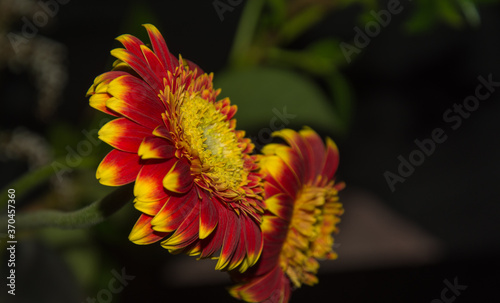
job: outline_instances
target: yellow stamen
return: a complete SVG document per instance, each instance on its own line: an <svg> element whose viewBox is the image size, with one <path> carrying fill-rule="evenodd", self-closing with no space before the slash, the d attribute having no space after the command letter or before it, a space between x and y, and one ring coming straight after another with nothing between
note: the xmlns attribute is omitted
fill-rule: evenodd
<svg viewBox="0 0 500 303"><path fill-rule="evenodd" d="M189 149L188 153L191 157L193 161L197 161L201 162L201 170L199 162L195 168L194 173L198 172L204 174L210 178L214 183L215 188L219 191L230 190L237 191L242 182L246 181L248 173L244 168L244 163L241 149L238 145L238 140L233 129L230 128L230 124L226 116L218 111L213 103L208 102L196 94L195 96L184 97L180 106L180 122L186 144Z"/></svg>
<svg viewBox="0 0 500 303"><path fill-rule="evenodd" d="M325 187L305 186L298 195L295 202L292 218L289 225L289 229L280 256L280 265L292 282L295 287L299 287L303 284L312 285L316 284L318 280L315 275L319 267L319 265L316 259L332 259L336 258L336 254L332 251L333 241L332 233L337 231L336 224L340 221L339 217L343 211L342 205L338 201L337 192L333 187L333 183Z"/></svg>

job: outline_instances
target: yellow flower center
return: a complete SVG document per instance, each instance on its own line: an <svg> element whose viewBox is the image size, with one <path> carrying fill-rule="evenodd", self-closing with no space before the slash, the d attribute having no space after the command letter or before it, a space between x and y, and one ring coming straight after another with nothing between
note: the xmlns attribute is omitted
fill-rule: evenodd
<svg viewBox="0 0 500 303"><path fill-rule="evenodd" d="M286 239L283 245L280 257L280 265L295 286L300 287L302 283L309 285L317 284L318 280L315 275L319 267L317 259L335 259L337 256L332 249L334 241L332 233L337 231L336 224L340 221L339 217L343 212L342 204L338 202L337 190L334 188L332 183L324 187L305 186L298 195L295 202L292 218L290 222Z"/></svg>
<svg viewBox="0 0 500 303"><path fill-rule="evenodd" d="M215 184L217 190L223 190L230 189L237 191L241 182L245 181L247 173L244 169L244 163L241 149L238 145L238 140L233 129L230 128L230 124L226 116L218 111L213 103L208 102L200 97L196 95L184 99L180 107L181 119L181 125L184 135L184 139L188 145L191 157L199 158L201 167L200 173L202 173L209 177Z"/></svg>

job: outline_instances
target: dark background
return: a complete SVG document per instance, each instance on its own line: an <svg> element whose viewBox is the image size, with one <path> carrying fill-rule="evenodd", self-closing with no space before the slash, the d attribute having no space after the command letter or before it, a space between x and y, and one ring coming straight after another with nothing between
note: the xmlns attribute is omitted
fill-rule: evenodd
<svg viewBox="0 0 500 303"><path fill-rule="evenodd" d="M467 26L457 29L441 24L424 33L408 34L401 30L402 23L412 12L411 7L400 14L371 42L353 62L342 69L355 94L355 108L350 130L334 138L342 152L338 178L348 183L347 194L360 190L368 192L387 208L439 241L442 248L440 257L428 262L345 268L320 273L320 284L294 291L291 302L430 302L440 296L444 279L458 278L459 283L469 286L454 302L492 302L496 300L499 269L497 258L500 252L500 203L497 190L500 179L499 134L500 93L496 91L454 131L443 119L444 112L474 93L480 75L500 82L500 5L479 6L482 23L477 29ZM155 13L156 20L152 20L165 37L171 52L193 60L206 71L218 72L224 69L234 34L244 5L239 5L220 20L210 1L192 1L146 2L140 6L130 1L71 1L63 6L49 26L40 29L40 34L65 45L67 53L68 80L63 99L50 121L37 120L31 105L35 92L30 75L3 69L0 87L1 105L0 118L2 130L10 130L21 125L43 136L54 121L80 129L85 129L96 112L89 107L85 93L97 75L109 69L112 60L108 51L119 45L113 38L125 32L144 37L145 30L139 24L143 22L137 10L145 6ZM137 277L111 302L184 301L234 302L223 288L229 283L214 284L180 285L165 278L168 266L180 260L157 246L140 247L128 242L127 237L132 223L117 226L106 223L87 232L99 251L93 252L103 265L99 279L107 281L111 278L110 270L124 268ZM100 290L96 286L82 287L61 256L66 250L31 236L18 245L20 262L17 293L19 302L70 302L76 297L80 303ZM413 140L430 138L432 130L440 127L448 136L405 182L396 184L396 190L392 193L383 175L387 171L397 173L399 154L406 158L416 147ZM352 41L359 8L355 6L333 12L323 21L298 39L293 46L299 48L320 37L335 36L344 41ZM4 159L2 163L2 185L25 172L27 168L21 163L10 163ZM114 236L116 243L103 236L106 230ZM333 135L327 129L316 129L323 135ZM344 201L347 216L350 210L349 199ZM23 23L17 22L11 28L19 30Z"/></svg>

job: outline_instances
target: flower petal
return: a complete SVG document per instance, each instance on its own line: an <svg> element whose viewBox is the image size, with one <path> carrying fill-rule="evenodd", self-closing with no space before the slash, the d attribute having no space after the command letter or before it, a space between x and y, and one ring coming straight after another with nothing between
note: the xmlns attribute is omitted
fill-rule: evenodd
<svg viewBox="0 0 500 303"><path fill-rule="evenodd" d="M183 222L181 223L172 236L162 242L161 245L165 248L174 253L186 247L191 244L198 239L199 229L199 203L195 203L189 214L185 218Z"/></svg>
<svg viewBox="0 0 500 303"><path fill-rule="evenodd" d="M108 109L106 105L106 102L112 97L110 94L106 93L97 93L92 95L89 99L89 105L94 108L100 111L113 116L119 116L115 112Z"/></svg>
<svg viewBox="0 0 500 303"><path fill-rule="evenodd" d="M204 239L210 235L217 226L217 222L218 214L217 209L214 203L218 203L218 201L211 200L207 195L203 195L203 199L200 202L200 229L199 238Z"/></svg>
<svg viewBox="0 0 500 303"><path fill-rule="evenodd" d="M334 141L327 137L326 140L327 145L325 162L323 166L323 170L321 174L321 175L325 177L326 180L331 180L335 174L337 170L339 163L339 154L338 149Z"/></svg>
<svg viewBox="0 0 500 303"><path fill-rule="evenodd" d="M163 37L156 27L150 24L143 24L147 31L153 47L153 50L160 60L165 68L169 71L173 73L175 69L179 64L176 58L170 53Z"/></svg>
<svg viewBox="0 0 500 303"><path fill-rule="evenodd" d="M160 92L163 88L163 79L159 79L155 76L154 72L149 69L146 60L125 49L122 48L112 49L111 53L113 56L129 65L141 78L143 78L153 91Z"/></svg>
<svg viewBox="0 0 500 303"><path fill-rule="evenodd" d="M308 149L310 158L305 160L307 164L308 162L310 173L311 171L310 178L305 180L305 182L314 182L314 178L320 174L322 170L322 166L324 163L324 153L325 147L322 140L316 132L309 128L305 128L299 132L301 136L305 139Z"/></svg>
<svg viewBox="0 0 500 303"><path fill-rule="evenodd" d="M230 288L230 294L239 299L243 300L247 302L271 302L275 303L282 302L287 302L279 300L281 296L280 295L276 296L276 294L282 293L281 288L278 286L283 285L283 280L286 279L281 269L277 265L273 270L269 272L265 275L251 281L251 282L241 285Z"/></svg>
<svg viewBox="0 0 500 303"><path fill-rule="evenodd" d="M155 73L156 77L160 79L164 79L168 77L165 69L163 65L155 54L149 48L142 44L141 49L142 53L148 64L151 70Z"/></svg>
<svg viewBox="0 0 500 303"><path fill-rule="evenodd" d="M167 233L163 233L155 231L151 229L151 223L152 217L147 215L142 214L136 223L131 232L128 239L136 244L142 245L154 243L162 239L169 234Z"/></svg>
<svg viewBox="0 0 500 303"><path fill-rule="evenodd" d="M144 44L140 39L128 34L124 34L119 36L115 39L117 40L130 52L139 58L142 57L142 53L141 48Z"/></svg>
<svg viewBox="0 0 500 303"><path fill-rule="evenodd" d="M142 202L153 201L157 201L166 198L168 194L163 186L163 178L169 171L175 163L176 159L172 159L160 163L148 165L144 165L140 171L137 177L134 189L134 194L137 200L139 200Z"/></svg>
<svg viewBox="0 0 500 303"><path fill-rule="evenodd" d="M163 207L167 200L167 198L164 199L155 201L141 201L137 199L134 199L134 207L138 210L143 213L151 216L155 216L161 209Z"/></svg>
<svg viewBox="0 0 500 303"><path fill-rule="evenodd" d="M140 57L142 56L141 47L141 46L145 44L139 39L134 36L128 34L124 34L119 36L115 39L117 40L124 45L126 49L135 55L135 56Z"/></svg>
<svg viewBox="0 0 500 303"><path fill-rule="evenodd" d="M222 205L216 204L218 215L218 221L217 225L215 229L209 236L201 240L202 248L200 258L205 258L210 257L220 249L223 243L223 241L228 222L227 213Z"/></svg>
<svg viewBox="0 0 500 303"><path fill-rule="evenodd" d="M168 190L177 193L184 193L188 191L192 187L193 183L193 177L190 171L190 166L183 160L179 160L173 165L171 169L163 179L163 186Z"/></svg>
<svg viewBox="0 0 500 303"><path fill-rule="evenodd" d="M297 179L291 170L281 158L277 156L267 156L261 160L261 165L262 169L265 173L269 173L276 182L277 185L281 188L294 199L295 199L298 190L300 185Z"/></svg>
<svg viewBox="0 0 500 303"><path fill-rule="evenodd" d="M172 142L172 138L170 133L167 128L163 125L160 125L154 129L153 134L158 137L167 139L168 140Z"/></svg>
<svg viewBox="0 0 500 303"><path fill-rule="evenodd" d="M106 124L99 130L98 134L100 139L117 149L133 153L137 152L144 137L151 136L152 131L125 118L119 118L111 121Z"/></svg>
<svg viewBox="0 0 500 303"><path fill-rule="evenodd" d="M120 151L115 149L110 152L102 161L99 166L96 173L96 177L101 184L111 186L118 186L127 184L133 182L136 178L142 166L140 159L137 154Z"/></svg>
<svg viewBox="0 0 500 303"><path fill-rule="evenodd" d="M154 129L159 125L163 124L161 117L161 115L165 110L160 100L154 92L141 80L131 75L125 75L117 78L110 82L107 92L114 97L105 102L107 107L127 117L136 122L149 128Z"/></svg>
<svg viewBox="0 0 500 303"><path fill-rule="evenodd" d="M303 160L307 160L310 158L308 149L306 143L302 137L299 133L291 129L286 129L286 128L281 130L273 132L273 136L281 137L282 138L300 155Z"/></svg>
<svg viewBox="0 0 500 303"><path fill-rule="evenodd" d="M293 210L294 202L292 198L288 195L281 193L270 197L265 200L265 204L268 210L275 215L284 220L288 222L291 218Z"/></svg>
<svg viewBox="0 0 500 303"><path fill-rule="evenodd" d="M239 249L238 244L240 237L241 227L238 216L234 212L230 210L226 210L227 220L227 225L223 242L222 250L220 254L219 259L216 265L215 269L218 270L224 269L227 266L231 266L232 258L234 254L236 249Z"/></svg>
<svg viewBox="0 0 500 303"><path fill-rule="evenodd" d="M255 221L248 217L242 215L242 224L244 235L244 240L246 244L247 262L246 266L250 267L254 265L258 260L261 255L263 246L264 245L262 233L260 228ZM240 272L245 272L245 267L240 268Z"/></svg>
<svg viewBox="0 0 500 303"><path fill-rule="evenodd" d="M163 138L155 137L145 137L138 149L138 155L143 159L169 159L174 157L176 148L172 144L172 143Z"/></svg>
<svg viewBox="0 0 500 303"><path fill-rule="evenodd" d="M306 169L304 163L299 156L295 150L287 146L280 146L275 149L275 154L281 158L289 168L296 180L299 185L303 183L303 176Z"/></svg>
<svg viewBox="0 0 500 303"><path fill-rule="evenodd" d="M98 76L94 79L94 82L88 90L86 94L86 96L90 96L94 94L100 93L104 93L106 92L107 84L114 79L124 75L128 75L128 73L121 71L110 71L102 74Z"/></svg>
<svg viewBox="0 0 500 303"><path fill-rule="evenodd" d="M190 213L195 206L199 204L199 199L195 191L193 190L184 195L180 196L169 196L166 202L163 206L161 210L156 214L152 222L153 228L158 231L169 232L173 231L179 228L179 226L186 218Z"/></svg>

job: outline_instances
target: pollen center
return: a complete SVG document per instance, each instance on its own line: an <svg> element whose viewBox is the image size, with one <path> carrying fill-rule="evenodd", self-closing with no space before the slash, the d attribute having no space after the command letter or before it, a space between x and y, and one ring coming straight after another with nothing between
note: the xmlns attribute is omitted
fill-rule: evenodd
<svg viewBox="0 0 500 303"><path fill-rule="evenodd" d="M188 144L190 156L195 159L197 158L201 161L200 173L210 178L214 183L218 190L232 189L236 191L240 184L245 180L247 173L244 169L244 163L241 149L238 145L238 140L234 131L230 126L227 116L218 111L213 103L208 102L200 97L187 97L181 105L180 112L182 113L181 124L186 142Z"/></svg>
<svg viewBox="0 0 500 303"><path fill-rule="evenodd" d="M283 245L280 257L280 265L293 283L295 287L300 287L302 283L309 285L314 285L318 281L315 275L319 267L318 259L335 259L337 256L332 249L334 241L332 233L337 231L336 224L340 221L339 217L343 212L342 204L338 202L337 190L333 188L333 183L329 186L323 187L305 186L299 194L296 200L286 239Z"/></svg>

